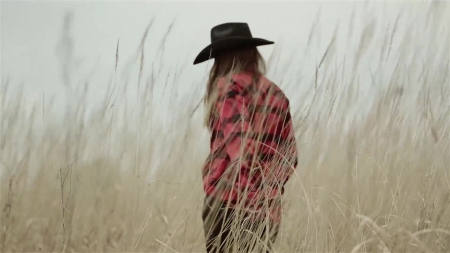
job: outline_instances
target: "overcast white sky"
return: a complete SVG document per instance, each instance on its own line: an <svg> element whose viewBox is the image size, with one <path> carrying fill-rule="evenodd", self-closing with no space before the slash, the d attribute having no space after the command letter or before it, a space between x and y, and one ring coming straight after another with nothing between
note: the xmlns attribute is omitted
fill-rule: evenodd
<svg viewBox="0 0 450 253"><path fill-rule="evenodd" d="M73 13L73 26L71 32L74 50L72 81L79 84L93 73L90 82L90 98L93 102L105 90L114 71L116 42L120 38L119 79L122 84L131 76L135 78L139 65L126 66L129 61L137 63L134 57L145 28L153 17L155 19L145 45L145 74L150 74L152 63L156 64L160 60L154 60L161 41L170 23L176 18L175 24L164 45L164 59L163 74L164 67L174 69L177 64L185 67L183 77L184 86L188 91L192 85L202 86L201 78L205 76L208 64L193 66L192 63L197 53L209 43L209 35L211 27L224 22L249 22L254 37L260 37L275 41L280 48L280 62L294 54L296 59L290 67L296 72L302 72L304 83L281 84L289 87L290 91L305 89L309 84L309 79L313 77L315 64L319 61L336 27L339 23L336 57L341 60L350 51L355 51L359 41L359 34L363 27L369 23L372 18L376 19L375 39L371 46L379 46L387 27L392 25L399 13L411 17L421 8L419 4L403 1L365 3L361 1L292 1L288 2L270 1L182 1L178 2L160 1L2 1L1 10L1 74L10 78L13 87L18 87L21 82L31 100L42 98L42 92L47 97L61 94L62 88L60 52L58 46L61 38L64 15L69 11ZM314 38L308 52L304 52L310 30L319 11L318 33ZM372 56L369 52L366 60L359 64L366 69L374 62L375 52ZM267 58L275 47L267 46L259 48ZM399 33L405 32L408 22L399 23ZM280 83L284 76L275 74L269 78ZM349 21L354 9L356 13L352 28ZM163 88L164 81L156 84L156 90ZM349 30L353 33L351 38L347 37ZM127 67L134 72L123 72ZM58 103L64 107L64 98Z"/></svg>
<svg viewBox="0 0 450 253"><path fill-rule="evenodd" d="M170 22L177 16L176 23L166 45L167 60L186 59L186 63L191 63L196 55L209 41L209 31L213 26L225 22L235 21L249 22L254 35L279 42L283 39L285 50L293 48L308 33L319 6L318 4L302 2L249 2L245 3L209 1L195 2L119 1L25 1L21 2L7 1L2 3L2 52L3 74L9 74L13 78L39 86L46 82L56 82L55 75L58 71L58 63L55 52L60 37L64 13L72 10L74 25L72 33L77 57L81 60L80 64L86 71L96 66L105 71L113 66L117 39L120 39L120 52L124 57L131 56L136 50L145 28L151 19L155 17L155 22L149 34L147 48L157 47ZM346 16L351 12L352 2L345 3L327 3L323 11L326 18L323 22L322 29L333 30L337 18ZM269 52L273 47L262 49ZM193 71L201 69L190 66Z"/></svg>

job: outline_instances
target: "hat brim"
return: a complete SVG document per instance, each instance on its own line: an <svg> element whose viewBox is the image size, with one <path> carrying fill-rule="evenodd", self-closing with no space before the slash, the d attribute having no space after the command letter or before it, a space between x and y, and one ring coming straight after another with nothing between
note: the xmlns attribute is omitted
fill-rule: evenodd
<svg viewBox="0 0 450 253"><path fill-rule="evenodd" d="M198 55L194 61L194 65L207 61L216 57L218 53L230 50L241 48L250 47L254 47L267 45L274 44L274 42L259 38L255 38L239 37L229 37L218 40L212 43L203 49Z"/></svg>

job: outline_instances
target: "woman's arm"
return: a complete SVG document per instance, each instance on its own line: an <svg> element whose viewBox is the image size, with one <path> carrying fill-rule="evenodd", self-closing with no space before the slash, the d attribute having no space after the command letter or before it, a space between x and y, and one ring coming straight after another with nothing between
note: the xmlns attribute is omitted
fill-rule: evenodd
<svg viewBox="0 0 450 253"><path fill-rule="evenodd" d="M288 161L291 168L289 174L290 177L293 173L293 170L297 167L298 163L298 158L297 143L295 138L295 134L292 120L289 108L287 108L287 115L285 121L285 127L282 134L283 136L284 141L284 145L286 152L286 157Z"/></svg>

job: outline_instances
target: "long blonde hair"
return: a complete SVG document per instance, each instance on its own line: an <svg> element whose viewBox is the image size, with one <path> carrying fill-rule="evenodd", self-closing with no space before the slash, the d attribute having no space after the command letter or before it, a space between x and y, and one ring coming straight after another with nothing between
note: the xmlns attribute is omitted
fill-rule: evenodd
<svg viewBox="0 0 450 253"><path fill-rule="evenodd" d="M222 53L214 58L214 64L210 71L205 94L204 101L206 107L205 124L208 129L211 129L214 120L217 115L217 112L213 111L213 105L217 97L217 81L223 77L228 78L237 73L246 72L251 72L255 74L265 74L266 70L266 63L256 47L250 48L230 51Z"/></svg>

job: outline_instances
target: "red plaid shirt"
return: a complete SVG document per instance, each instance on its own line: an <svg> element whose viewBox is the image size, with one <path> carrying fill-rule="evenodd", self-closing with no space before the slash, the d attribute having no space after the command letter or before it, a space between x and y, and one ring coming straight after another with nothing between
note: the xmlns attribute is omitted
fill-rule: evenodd
<svg viewBox="0 0 450 253"><path fill-rule="evenodd" d="M281 220L281 196L284 191L284 186L297 166L297 150L289 106L289 101L280 88L262 75L254 75L250 73L243 73L233 76L229 82L224 77L217 82L218 97L213 106L212 122L210 128L212 133L210 147L211 151L203 169L203 175L204 189L207 195L217 198L236 207L238 203L244 203L243 207L249 212L258 215L254 217L269 217L272 221L277 222Z"/></svg>

